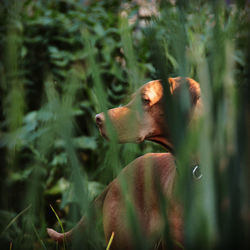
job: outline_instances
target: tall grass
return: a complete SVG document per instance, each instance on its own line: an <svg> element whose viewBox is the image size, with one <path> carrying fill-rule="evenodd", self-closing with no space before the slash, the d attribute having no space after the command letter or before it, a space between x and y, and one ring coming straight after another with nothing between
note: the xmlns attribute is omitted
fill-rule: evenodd
<svg viewBox="0 0 250 250"><path fill-rule="evenodd" d="M165 104L166 120L169 124L175 146L177 170L175 195L183 206L184 215L185 249L247 249L249 242L249 215L250 211L249 186L249 110L249 75L244 70L248 67L247 54L248 8L244 9L240 1L230 6L224 1L194 1L171 3L160 3L158 16L150 19L142 25L137 14L137 23L130 25L131 17L136 9L130 8L127 15L109 12L108 4L100 3L85 13L80 1L69 1L68 5L59 0L61 10L69 8L69 15L82 25L81 30L72 30L73 38L61 37L59 42L52 41L48 49L49 53L45 60L52 60L43 69L43 75L39 80L42 84L39 100L27 100L31 95L27 78L32 79L26 72L29 59L24 56L23 42L29 28L42 26L44 21L53 37L59 32L57 26L64 18L61 12L56 23L50 22L51 8L49 1L40 20L36 20L34 13L38 15L41 2L26 1L24 5L13 0L8 8L7 21L0 26L6 29L4 43L1 39L1 47L6 51L1 58L1 113L0 137L1 155L1 211L0 234L2 246L17 249L54 249L55 245L46 234L47 225L60 228L54 215L49 206L51 202L65 229L71 228L82 215L86 215L86 230L70 245L65 246L70 249L109 249L104 239L101 219L92 209L92 200L130 161L147 152L158 152L162 149L149 143L118 145L116 133L106 111L117 104L109 100L124 92L124 98L117 98L123 105L127 97L149 79L162 79L166 100ZM188 127L184 118L190 107L186 88L182 91L180 100L172 100L166 79L173 76L192 77L200 83L204 108L202 117L195 126ZM129 187L124 177L119 180L125 197L128 224L133 234L135 249L146 249L150 246L142 234L131 199L127 195ZM110 141L106 142L99 137L94 121L94 113L105 112ZM168 202L159 190L159 198L165 225L163 237L169 246L173 246L166 211ZM194 157L198 161L203 177L199 180L194 180L191 175ZM77 39L76 50L69 56L63 42L68 39L68 45ZM22 25L23 9L32 16L29 25ZM106 12L111 24L107 31L105 25L97 19L106 20ZM35 108L27 104L38 101L39 107ZM104 44L98 40L113 37ZM71 28L68 19L64 24ZM67 59L67 66L60 53Z"/></svg>

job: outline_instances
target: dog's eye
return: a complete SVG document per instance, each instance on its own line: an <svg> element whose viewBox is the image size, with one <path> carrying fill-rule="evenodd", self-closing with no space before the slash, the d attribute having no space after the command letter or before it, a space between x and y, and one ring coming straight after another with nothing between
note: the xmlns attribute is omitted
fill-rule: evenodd
<svg viewBox="0 0 250 250"><path fill-rule="evenodd" d="M142 102L144 105L148 105L150 102L150 100L148 98L144 97L142 97Z"/></svg>

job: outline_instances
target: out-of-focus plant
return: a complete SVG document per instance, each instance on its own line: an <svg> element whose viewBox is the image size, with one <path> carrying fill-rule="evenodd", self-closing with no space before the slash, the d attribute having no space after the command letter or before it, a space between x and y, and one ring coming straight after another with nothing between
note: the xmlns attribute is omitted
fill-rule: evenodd
<svg viewBox="0 0 250 250"><path fill-rule="evenodd" d="M29 214L16 220L0 237L7 243L13 241L14 245L21 241L26 247L41 234L45 236L46 220L56 221L51 210L47 207L48 203L56 201L57 197L63 197L60 207L62 212L58 214L64 218L65 214L73 214L73 219L67 221L70 228L89 205L84 201L86 186L78 194L83 194L83 200L75 196L74 183L79 186L81 182L86 183L86 171L89 177L88 186L89 201L104 188L102 183L108 183L114 176L107 167L111 164L109 159L113 155L101 153L108 150L107 143L99 143L100 137L94 122L95 113L103 111L93 87L94 76L91 68L88 64L89 52L86 48L86 40L83 36L82 30L89 30L89 39L94 49L93 54L99 67L104 89L107 93L108 107L117 105L126 95L129 85L126 77L128 73L125 65L125 55L121 48L121 37L117 12L120 4L94 3L89 6L79 1L16 1L4 1L1 10L1 32L0 49L5 52L0 54L1 88L1 167L1 193L12 192L12 196L2 195L1 205L3 221L0 227L4 229L12 215L12 210L17 213L32 203ZM126 146L119 149L120 153L128 152L121 158L125 164L141 153L136 146ZM29 232L28 240L23 239L22 231ZM35 232L30 221L40 230ZM72 98L71 103L67 103L68 98Z"/></svg>
<svg viewBox="0 0 250 250"><path fill-rule="evenodd" d="M242 222L242 213L247 218L249 210L248 186L249 172L245 167L247 162L245 149L249 143L241 129L247 127L247 94L243 94L250 76L247 71L248 21L249 8L239 1L232 4L222 1L209 2L205 1L162 1L156 6L157 11L153 17L141 15L140 6L132 1L81 1L3 0L0 5L0 176L1 183L0 222L1 245L10 248L10 241L14 247L33 248L55 246L47 239L45 227L56 223L56 219L48 204L52 203L66 228L71 228L83 213L89 215L89 228L82 242L91 249L104 248L101 226L101 222L97 219L97 228L91 229L93 216L90 202L118 172L125 165L143 153L160 149L148 143L139 146L133 144L123 145L109 144L101 139L94 123L94 115L129 100L129 94L148 80L180 75L192 77L200 82L204 100L205 117L201 124L202 132L183 130L182 112L185 113L188 105L183 97L177 108L170 111L173 135L177 148L179 197L184 206L186 243L188 248L202 248L244 245L249 224ZM189 178L188 160L194 150L199 153L204 181L194 184ZM144 245L138 237L138 246ZM133 207L130 212L133 223Z"/></svg>

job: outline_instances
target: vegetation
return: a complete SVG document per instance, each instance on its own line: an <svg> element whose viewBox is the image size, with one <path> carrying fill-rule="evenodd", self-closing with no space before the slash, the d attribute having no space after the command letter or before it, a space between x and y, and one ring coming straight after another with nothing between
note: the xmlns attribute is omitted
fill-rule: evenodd
<svg viewBox="0 0 250 250"><path fill-rule="evenodd" d="M0 7L0 186L0 243L2 249L55 249L57 245L48 238L45 228L50 227L66 230L73 227L82 215L86 213L88 225L80 246L84 249L105 249L107 245L103 236L101 220L94 221L90 203L120 171L127 164L144 153L165 151L160 146L150 143L118 145L114 139L108 142L101 138L94 122L95 114L127 102L131 93L147 81L181 75L191 77L200 82L204 100L205 114L198 131L182 130L182 117L188 107L184 97L179 104L170 114L178 161L177 195L184 205L185 217L185 240L187 249L223 249L246 249L249 243L250 223L250 191L249 151L250 145L249 122L250 117L249 30L249 7L245 1L186 1L157 1L155 13L153 1L150 15L146 15L136 1L24 0L1 0ZM189 156L198 151L203 177L201 181L195 182L190 177ZM80 249L76 242L71 245L67 243L62 247ZM143 243L137 238L139 247Z"/></svg>

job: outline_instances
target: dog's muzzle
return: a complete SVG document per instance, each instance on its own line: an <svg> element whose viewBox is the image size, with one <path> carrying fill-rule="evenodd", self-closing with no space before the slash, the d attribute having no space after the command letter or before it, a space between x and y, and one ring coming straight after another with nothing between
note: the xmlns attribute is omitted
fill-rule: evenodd
<svg viewBox="0 0 250 250"><path fill-rule="evenodd" d="M96 124L99 129L100 133L104 138L108 140L108 136L106 135L105 126L105 118L103 113L100 113L95 116Z"/></svg>
<svg viewBox="0 0 250 250"><path fill-rule="evenodd" d="M96 123L99 129L103 127L104 123L104 116L101 112L99 115L98 113L95 117Z"/></svg>

